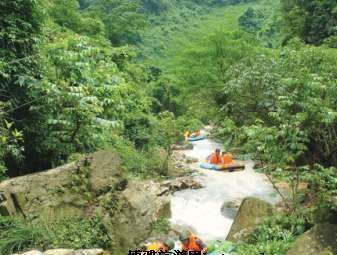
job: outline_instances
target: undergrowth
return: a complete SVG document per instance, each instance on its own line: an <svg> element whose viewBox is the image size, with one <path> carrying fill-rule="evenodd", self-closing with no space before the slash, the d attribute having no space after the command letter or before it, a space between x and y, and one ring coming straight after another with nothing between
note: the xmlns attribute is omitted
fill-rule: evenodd
<svg viewBox="0 0 337 255"><path fill-rule="evenodd" d="M57 248L82 249L95 248L111 249L111 238L99 217L95 217L91 219L77 218L68 218L56 221L56 222L32 221L26 220L21 218L5 217L0 216L0 254L3 255L12 254L32 249L44 250Z"/></svg>

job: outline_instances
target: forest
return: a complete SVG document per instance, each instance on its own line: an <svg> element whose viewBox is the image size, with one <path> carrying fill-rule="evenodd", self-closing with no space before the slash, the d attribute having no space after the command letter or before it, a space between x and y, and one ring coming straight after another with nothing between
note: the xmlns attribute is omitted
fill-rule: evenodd
<svg viewBox="0 0 337 255"><path fill-rule="evenodd" d="M172 177L172 145L184 143L183 131L201 129L207 125L213 125L211 136L221 141L224 149L257 162L257 172L266 174L272 183L286 182L290 191L289 199L284 199L284 208L258 226L246 241L236 245L235 255L258 254L285 255L300 236L318 224L329 224L336 227L337 219L337 0L331 0L131 0L1 0L0 5L0 182L41 172L67 164L99 150L114 151L121 159L123 171L129 180L165 180ZM51 224L38 223L35 218L2 215L0 188L0 254L12 254L34 249L63 248L80 249L98 247L113 251L115 246L99 216L57 221ZM167 228L167 219L160 219L159 230ZM321 254L337 254L336 247ZM301 187L304 183L308 186L304 191Z"/></svg>

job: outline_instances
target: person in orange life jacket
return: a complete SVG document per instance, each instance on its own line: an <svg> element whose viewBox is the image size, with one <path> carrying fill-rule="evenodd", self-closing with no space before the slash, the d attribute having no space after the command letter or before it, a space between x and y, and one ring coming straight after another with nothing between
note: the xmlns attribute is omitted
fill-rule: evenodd
<svg viewBox="0 0 337 255"><path fill-rule="evenodd" d="M182 244L182 248L180 248L184 251L194 251L201 252L201 254L207 253L208 252L208 248L207 246L201 239L194 235L186 231L184 231L184 232L180 234L179 239L180 240Z"/></svg>
<svg viewBox="0 0 337 255"><path fill-rule="evenodd" d="M222 164L229 165L234 163L232 154L228 152L222 152Z"/></svg>
<svg viewBox="0 0 337 255"><path fill-rule="evenodd" d="M213 152L213 154L209 156L208 160L210 164L213 164L217 165L222 163L222 161L220 153L221 152L220 149L216 149L215 152L214 154Z"/></svg>

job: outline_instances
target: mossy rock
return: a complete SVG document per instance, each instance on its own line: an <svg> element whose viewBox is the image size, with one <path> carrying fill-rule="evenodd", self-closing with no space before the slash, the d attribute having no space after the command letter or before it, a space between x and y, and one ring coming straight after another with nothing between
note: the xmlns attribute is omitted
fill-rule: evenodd
<svg viewBox="0 0 337 255"><path fill-rule="evenodd" d="M286 255L330 255L337 254L337 224L316 224L313 228L306 232L297 239L290 250L288 251Z"/></svg>
<svg viewBox="0 0 337 255"><path fill-rule="evenodd" d="M272 215L274 211L272 205L262 200L253 197L249 197L244 199L240 206L239 210L233 224L227 237L227 240L232 242L237 243L247 240L250 234L255 230L256 226L262 222L265 218Z"/></svg>

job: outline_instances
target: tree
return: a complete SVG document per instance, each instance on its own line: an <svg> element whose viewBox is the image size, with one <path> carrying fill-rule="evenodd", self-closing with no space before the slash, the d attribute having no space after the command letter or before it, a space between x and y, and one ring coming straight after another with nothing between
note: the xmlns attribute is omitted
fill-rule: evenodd
<svg viewBox="0 0 337 255"><path fill-rule="evenodd" d="M167 175L169 170L169 160L172 154L172 145L176 143L181 139L182 135L182 134L181 130L179 130L176 119L175 118L173 113L167 111L165 112L160 113L158 117L159 119L157 130L157 141L158 139L160 145L164 148L167 154L162 166L162 170L161 174L163 175Z"/></svg>
<svg viewBox="0 0 337 255"><path fill-rule="evenodd" d="M31 125L36 120L37 116L30 111L30 107L37 104L40 99L39 95L35 93L35 82L41 78L41 73L39 69L39 58L37 47L41 41L41 28L43 20L39 6L39 1L5 0L0 2L0 64L0 93L1 111L7 114L5 118L11 120L6 123L12 122L11 128L19 130L23 135L23 140L21 143L26 141L32 137L29 131ZM12 156L7 154L5 162L11 169L20 169L22 161L18 161ZM4 116L0 121L0 125L4 125Z"/></svg>
<svg viewBox="0 0 337 255"><path fill-rule="evenodd" d="M239 25L245 30L249 32L255 33L259 31L261 29L264 22L268 17L268 15L267 10L263 9L256 9L249 7L244 13L244 14L239 17Z"/></svg>
<svg viewBox="0 0 337 255"><path fill-rule="evenodd" d="M7 169L4 160L9 157L15 158L18 162L22 160L22 152L23 148L18 144L22 139L22 133L13 127L13 123L7 121L5 117L6 115L4 111L3 104L4 103L0 102L0 181L7 177Z"/></svg>
<svg viewBox="0 0 337 255"><path fill-rule="evenodd" d="M139 40L139 32L142 31L146 24L144 16L140 12L140 6L138 1L116 0L96 0L86 11L90 13L96 17L102 19L103 23L105 24L106 34L109 39L114 45L119 46L126 43L134 43Z"/></svg>
<svg viewBox="0 0 337 255"><path fill-rule="evenodd" d="M331 36L336 35L337 15L336 10L337 4L336 0L309 1L291 0L282 0L283 15L287 25L289 29L289 36L291 37L298 36L306 42L311 44L318 45L322 43L325 39Z"/></svg>

